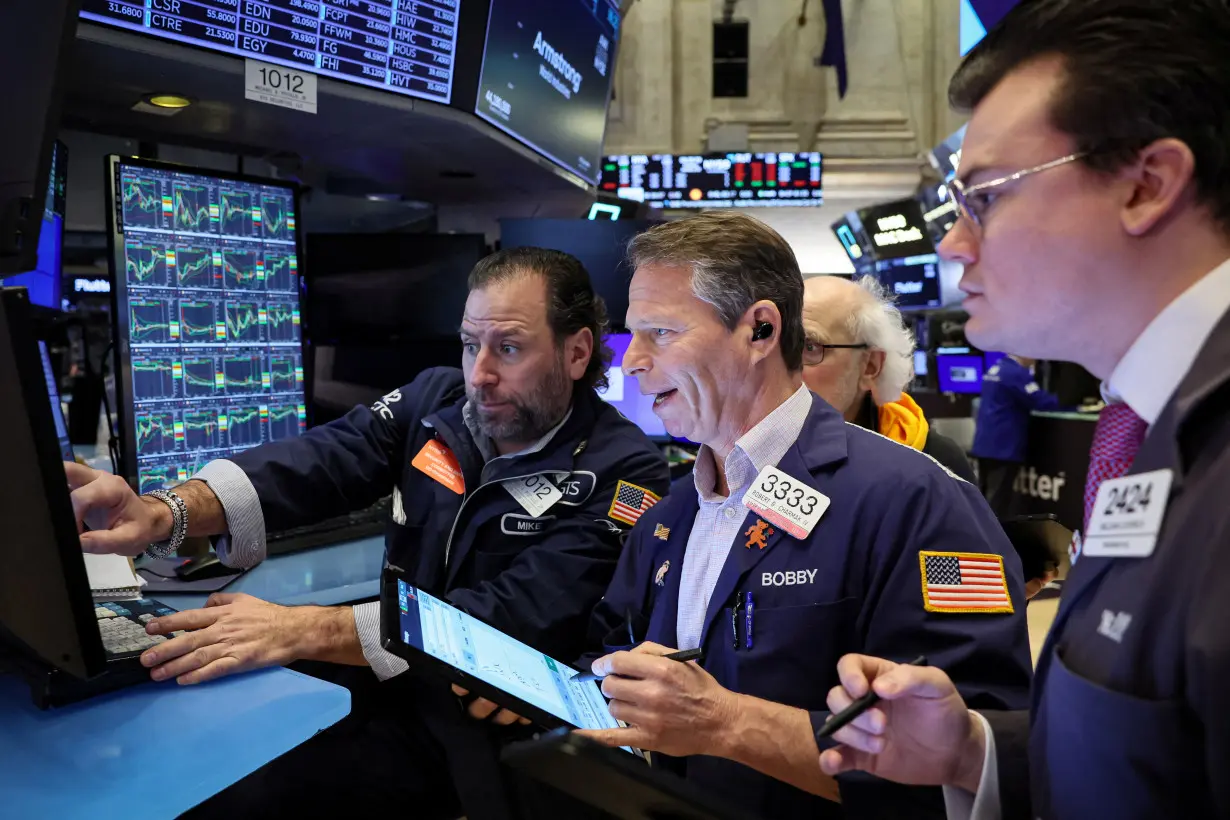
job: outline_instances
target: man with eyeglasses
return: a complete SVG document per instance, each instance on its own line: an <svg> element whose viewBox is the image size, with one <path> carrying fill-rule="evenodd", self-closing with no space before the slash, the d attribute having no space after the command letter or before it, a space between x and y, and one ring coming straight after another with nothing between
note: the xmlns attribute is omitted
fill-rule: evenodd
<svg viewBox="0 0 1230 820"><path fill-rule="evenodd" d="M926 454L966 481L977 483L971 465L958 443L932 430L921 408L904 390L912 378L915 341L887 290L873 276L862 277L857 283L835 276L816 276L805 280L803 316L805 339L803 354L803 379L807 387L841 412L846 420Z"/></svg>
<svg viewBox="0 0 1230 820"><path fill-rule="evenodd" d="M1230 817L1230 704L1223 689L1230 677L1230 637L1225 602L1230 590L1230 181L1230 4L1225 0L1025 0L966 57L949 90L955 105L973 110L954 193L962 216L940 248L942 256L964 263L968 337L980 347L1079 363L1102 379L1106 401L1091 451L1083 545L1065 586L1060 610L1037 665L1031 712L971 712L943 669L915 669L861 654L842 658L828 704L837 711L872 689L884 701L835 734L842 745L821 754L827 773L867 770L899 782L944 784L951 818L1101 818Z"/></svg>

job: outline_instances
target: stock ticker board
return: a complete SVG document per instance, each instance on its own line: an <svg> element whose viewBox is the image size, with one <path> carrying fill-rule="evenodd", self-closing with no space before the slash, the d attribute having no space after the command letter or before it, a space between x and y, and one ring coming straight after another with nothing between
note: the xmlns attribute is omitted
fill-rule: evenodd
<svg viewBox="0 0 1230 820"><path fill-rule="evenodd" d="M447 104L451 98L460 0L177 0L83 0L81 18L233 55L253 58L322 75Z"/></svg>
<svg viewBox="0 0 1230 820"><path fill-rule="evenodd" d="M127 320L126 372L127 416L141 492L182 482L207 462L262 443L296 437L306 428L294 189L120 163L116 178L117 266L122 256L124 274L118 307Z"/></svg>
<svg viewBox="0 0 1230 820"><path fill-rule="evenodd" d="M599 189L622 198L645 203L651 208L681 209L686 208L817 206L823 205L823 156L818 152L730 152L692 155L610 155L604 159Z"/></svg>

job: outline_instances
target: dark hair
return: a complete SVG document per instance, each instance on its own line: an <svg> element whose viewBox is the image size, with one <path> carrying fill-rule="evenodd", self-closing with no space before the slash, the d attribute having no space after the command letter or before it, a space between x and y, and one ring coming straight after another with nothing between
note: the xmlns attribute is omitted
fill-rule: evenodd
<svg viewBox="0 0 1230 820"><path fill-rule="evenodd" d="M1078 151L1090 152L1083 162L1093 170L1112 173L1133 160L1142 149L1163 137L1184 141L1194 155L1197 196L1224 228L1230 228L1230 65L1226 52L1230 39L1230 0L1022 0L966 57L950 83L949 98L954 108L971 111L1006 75L1029 61L1054 55L1062 58L1067 74L1052 103L1051 120L1055 127L1073 137Z"/></svg>
<svg viewBox="0 0 1230 820"><path fill-rule="evenodd" d="M468 276L468 287L471 292L520 276L537 275L543 279L547 293L547 320L559 345L565 338L584 328L590 329L594 339L594 348L586 370L577 382L580 386L603 391L608 385L606 373L614 354L604 341L609 325L605 302L594 290L588 272L578 259L564 252L532 247L519 247L498 251L480 260Z"/></svg>
<svg viewBox="0 0 1230 820"><path fill-rule="evenodd" d="M780 348L786 366L792 373L801 370L804 345L803 311L803 280L795 254L783 238L765 223L734 210L715 210L656 226L632 239L628 247L628 256L633 269L645 264L677 265L692 270L691 287L695 295L712 306L726 327L732 331L746 311L756 302L766 300L775 304L781 315Z"/></svg>

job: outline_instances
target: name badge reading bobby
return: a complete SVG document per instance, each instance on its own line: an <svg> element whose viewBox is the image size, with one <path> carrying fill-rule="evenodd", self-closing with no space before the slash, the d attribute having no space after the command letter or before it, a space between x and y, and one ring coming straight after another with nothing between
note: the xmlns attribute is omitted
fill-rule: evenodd
<svg viewBox="0 0 1230 820"><path fill-rule="evenodd" d="M829 506L830 499L799 480L770 465L762 470L744 496L743 505L797 539L806 539Z"/></svg>
<svg viewBox="0 0 1230 820"><path fill-rule="evenodd" d="M544 475L531 475L503 482L504 487L528 514L533 517L538 517L563 497L563 492Z"/></svg>
<svg viewBox="0 0 1230 820"><path fill-rule="evenodd" d="M1173 472L1167 469L1104 481L1099 489L1081 551L1081 556L1117 558L1142 558L1151 556L1155 548L1168 502Z"/></svg>

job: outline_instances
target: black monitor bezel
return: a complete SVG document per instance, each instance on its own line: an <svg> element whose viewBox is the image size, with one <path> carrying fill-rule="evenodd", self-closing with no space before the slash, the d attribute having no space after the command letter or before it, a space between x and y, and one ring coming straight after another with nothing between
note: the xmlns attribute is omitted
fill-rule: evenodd
<svg viewBox="0 0 1230 820"><path fill-rule="evenodd" d="M571 729L580 728L494 685L416 647L402 641L401 634L397 583L402 580L418 591L412 580L386 566L381 578L380 606L381 644L385 650L407 662L416 674L458 685L477 695L496 703L548 729L564 728ZM458 609L442 596L435 596L446 606ZM569 664L553 659L564 669L573 668Z"/></svg>
<svg viewBox="0 0 1230 820"><path fill-rule="evenodd" d="M507 136L521 146L548 161L555 167L585 184L590 189L597 190L601 182L602 165L606 158L605 149L606 130L598 150L595 177L591 179L576 169L531 143L528 138L486 116L481 113L478 99L485 67L491 25L497 0L486 0L486 14L482 28L481 47L478 56L477 67L472 86L472 98L466 98L470 103L467 113L471 114L480 122ZM624 36L624 14L618 3L614 3L615 10L620 16L621 26L610 56L610 78L608 82L604 115L609 124L610 109L615 90L615 77ZM605 4L608 0L596 0Z"/></svg>
<svg viewBox="0 0 1230 820"><path fill-rule="evenodd" d="M19 388L16 393L24 403L28 437L33 446L37 467L37 476L22 475L22 484L34 487L22 509L22 519L28 527L32 516L39 516L38 501L42 500L58 553L71 622L76 634L75 646L77 657L66 653L56 657L45 657L8 628L1 631L17 640L32 659L83 679L102 674L106 667L106 655L98 629L95 608L76 526L53 420L48 413L51 407L31 315L31 306L25 288L0 289L0 335L6 337L3 344L11 350ZM11 532L6 538L16 537Z"/></svg>
<svg viewBox="0 0 1230 820"><path fill-rule="evenodd" d="M118 273L124 269L119 249L123 247L123 237L118 228L116 190L117 175L121 165L136 166L155 170L194 174L228 181L288 188L292 191L296 216L302 222L301 187L297 182L199 167L153 159L112 154L105 157L106 230L108 247L108 264L112 279L111 298L111 332L113 346L117 428L117 473L125 478L135 490L140 490L137 466L136 442L129 433L131 420L127 412L133 403L132 381L125 377L131 367L131 348L121 329L120 301L128 297L127 277ZM300 352L304 367L304 401L308 428L312 422L310 413L312 390L311 369L308 365L307 340L310 336L310 323L306 312L307 296L306 292L307 266L305 256L305 230L301 223L296 229L295 250L298 266L298 291L300 315Z"/></svg>

